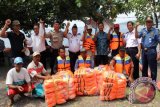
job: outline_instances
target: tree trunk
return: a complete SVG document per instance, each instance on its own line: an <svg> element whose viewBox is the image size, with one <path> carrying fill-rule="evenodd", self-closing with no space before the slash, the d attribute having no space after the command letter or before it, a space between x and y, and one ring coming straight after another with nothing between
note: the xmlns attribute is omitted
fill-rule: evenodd
<svg viewBox="0 0 160 107"><path fill-rule="evenodd" d="M158 20L157 13L155 11L154 14L156 24L156 28L158 28Z"/></svg>

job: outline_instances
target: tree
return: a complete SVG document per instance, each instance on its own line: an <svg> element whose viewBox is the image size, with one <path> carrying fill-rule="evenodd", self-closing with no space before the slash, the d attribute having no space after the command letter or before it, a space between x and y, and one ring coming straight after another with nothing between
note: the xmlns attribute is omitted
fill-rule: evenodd
<svg viewBox="0 0 160 107"><path fill-rule="evenodd" d="M134 12L137 14L135 14L138 19L138 21L139 21L144 24L144 23L146 16L150 15L154 16L154 17L156 24L157 29L158 27L158 18L157 14L160 10L160 0L128 0L128 9L130 12Z"/></svg>
<svg viewBox="0 0 160 107"><path fill-rule="evenodd" d="M124 1L125 0L0 0L0 25L3 25L4 21L8 18L13 19L11 20L18 19L22 23L22 27L26 29L31 29L33 24L36 23L39 19L40 18L44 19L46 23L51 24L55 19L61 21L59 22L63 22L65 19L70 20L78 19L81 20L85 20L85 17L87 17L91 18L95 21L101 21L105 19L109 19L113 20L116 18L117 14L123 13L129 11L127 10L127 6Z"/></svg>

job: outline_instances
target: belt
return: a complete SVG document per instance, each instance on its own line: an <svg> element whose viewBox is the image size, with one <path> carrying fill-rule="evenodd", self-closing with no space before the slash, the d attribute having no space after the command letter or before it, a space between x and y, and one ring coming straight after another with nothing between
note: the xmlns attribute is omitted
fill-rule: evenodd
<svg viewBox="0 0 160 107"><path fill-rule="evenodd" d="M81 51L75 52L68 51L71 53L72 53L76 54L80 52Z"/></svg>
<svg viewBox="0 0 160 107"><path fill-rule="evenodd" d="M137 49L137 47L128 47L125 49Z"/></svg>
<svg viewBox="0 0 160 107"><path fill-rule="evenodd" d="M141 48L145 51L151 50L152 49L156 49L155 45L154 47L150 47L144 48L145 47Z"/></svg>

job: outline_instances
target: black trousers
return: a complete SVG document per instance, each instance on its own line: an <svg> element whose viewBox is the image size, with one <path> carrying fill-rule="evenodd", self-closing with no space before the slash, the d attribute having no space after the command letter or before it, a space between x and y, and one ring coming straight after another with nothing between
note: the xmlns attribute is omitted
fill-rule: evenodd
<svg viewBox="0 0 160 107"><path fill-rule="evenodd" d="M151 71L151 76L152 80L155 80L156 82L157 78L157 58L156 60L157 56L157 53L156 48L154 49L149 49L148 51L142 50L142 62L143 66L142 71L142 76L144 77L148 77L148 65Z"/></svg>
<svg viewBox="0 0 160 107"><path fill-rule="evenodd" d="M120 49L115 49L117 50L112 50L112 54L111 52L112 58L118 54L119 50Z"/></svg>
<svg viewBox="0 0 160 107"><path fill-rule="evenodd" d="M77 60L79 55L80 55L80 52L75 52L77 53L71 52L69 50L70 63L71 67L71 71L74 73L75 68L74 70L76 61Z"/></svg>
<svg viewBox="0 0 160 107"><path fill-rule="evenodd" d="M136 47L131 47L133 48L128 48L126 49L126 53L130 56L133 62L134 66L133 75L134 80L135 79L139 78L139 61L136 57L136 55L138 52L138 48Z"/></svg>
<svg viewBox="0 0 160 107"><path fill-rule="evenodd" d="M96 66L102 65L104 65L108 64L108 55L96 55L96 60L95 58Z"/></svg>
<svg viewBox="0 0 160 107"><path fill-rule="evenodd" d="M50 65L51 71L51 75L57 73L53 71L57 71L55 69L56 67L55 66L57 61L58 53L58 49L51 49L50 56Z"/></svg>
<svg viewBox="0 0 160 107"><path fill-rule="evenodd" d="M40 62L42 63L45 69L47 68L46 65L46 56L47 58L46 50L41 52L40 51L41 58Z"/></svg>

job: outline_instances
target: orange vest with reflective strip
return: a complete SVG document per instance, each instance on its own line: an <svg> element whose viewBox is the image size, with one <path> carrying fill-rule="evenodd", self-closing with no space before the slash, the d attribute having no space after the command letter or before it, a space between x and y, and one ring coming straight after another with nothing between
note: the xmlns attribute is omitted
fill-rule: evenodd
<svg viewBox="0 0 160 107"><path fill-rule="evenodd" d="M122 35L123 35L120 31L120 39L118 36L115 32L111 35L113 36L111 41L110 42L110 49L114 50L118 49L119 45L121 46L125 45L123 44Z"/></svg>
<svg viewBox="0 0 160 107"><path fill-rule="evenodd" d="M126 53L125 56L124 60L121 58L119 54L115 56L115 67L114 65L115 72L126 74L129 76L131 69L131 60L130 55L129 57Z"/></svg>
<svg viewBox="0 0 160 107"><path fill-rule="evenodd" d="M83 47L87 50L92 50L90 51L95 52L95 43L93 39L94 39L94 36L92 34L91 37L88 33L86 36L85 42L84 40Z"/></svg>
<svg viewBox="0 0 160 107"><path fill-rule="evenodd" d="M68 55L64 61L60 56L57 57L58 67L58 71L65 70L70 70L70 59Z"/></svg>
<svg viewBox="0 0 160 107"><path fill-rule="evenodd" d="M83 67L90 68L91 66L91 60L90 56L87 56L86 60L84 62L84 60L80 54L78 57L78 67Z"/></svg>

